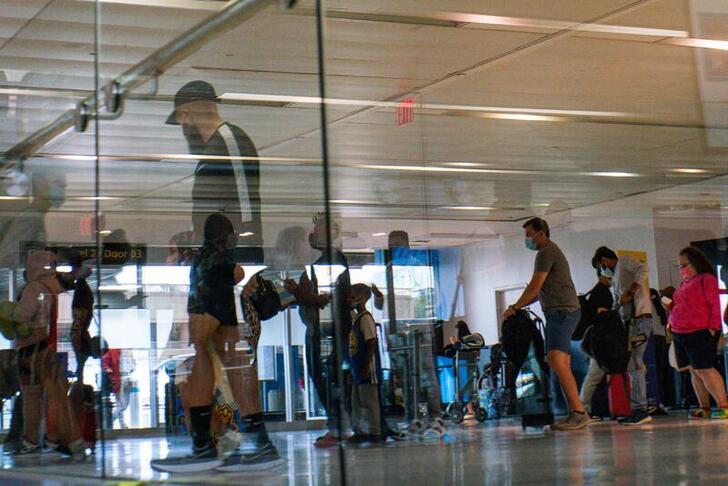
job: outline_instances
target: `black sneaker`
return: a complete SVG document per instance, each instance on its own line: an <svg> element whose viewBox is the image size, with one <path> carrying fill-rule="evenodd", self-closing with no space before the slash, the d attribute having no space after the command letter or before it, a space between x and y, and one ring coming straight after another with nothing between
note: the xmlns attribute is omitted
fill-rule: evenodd
<svg viewBox="0 0 728 486"><path fill-rule="evenodd" d="M152 469L162 472L179 473L183 473L205 471L215 469L224 463L218 456L217 450L213 445L209 445L203 448L195 448L192 455L152 460L151 465Z"/></svg>
<svg viewBox="0 0 728 486"><path fill-rule="evenodd" d="M349 444L360 444L372 442L375 440L375 436L372 436L368 434L360 433L355 433L344 440Z"/></svg>
<svg viewBox="0 0 728 486"><path fill-rule="evenodd" d="M246 472L261 471L271 469L284 463L284 461L279 455L274 445L270 443L257 451L249 454L234 454L228 457L221 465L217 467L217 470L223 472Z"/></svg>
<svg viewBox="0 0 728 486"><path fill-rule="evenodd" d="M637 411L633 412L634 413L620 422L620 423L626 426L634 426L641 425L652 422L652 418L647 412L642 410Z"/></svg>

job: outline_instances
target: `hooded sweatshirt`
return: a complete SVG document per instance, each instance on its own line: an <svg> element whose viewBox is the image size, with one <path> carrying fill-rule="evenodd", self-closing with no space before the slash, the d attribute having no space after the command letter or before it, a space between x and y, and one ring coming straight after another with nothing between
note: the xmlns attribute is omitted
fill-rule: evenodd
<svg viewBox="0 0 728 486"><path fill-rule="evenodd" d="M55 269L56 259L52 252L40 250L31 250L28 254L26 261L27 284L22 293L21 298L14 312L15 320L22 323L30 323L33 327L33 333L27 337L18 337L15 342L15 347L19 349L43 341L49 337L50 328L57 316L52 315L57 307L57 295L64 291L57 278ZM50 343L52 348L54 343Z"/></svg>

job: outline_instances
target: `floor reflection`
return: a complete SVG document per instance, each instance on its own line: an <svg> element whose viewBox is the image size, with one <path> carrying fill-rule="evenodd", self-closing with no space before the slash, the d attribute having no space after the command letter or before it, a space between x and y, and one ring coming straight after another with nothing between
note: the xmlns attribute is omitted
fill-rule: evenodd
<svg viewBox="0 0 728 486"><path fill-rule="evenodd" d="M482 484L490 485L537 483L587 484L602 483L625 485L640 482L672 484L688 481L728 484L728 451L725 446L728 435L728 422L690 422L681 416L671 416L642 427L628 428L609 422L592 426L587 430L561 433L522 431L518 423L510 420L469 427L451 427L452 442L401 442L379 446L346 448L345 455L347 480L349 484L397 484L401 485ZM154 472L149 465L151 459L171 454L185 454L188 446L183 439L168 442L165 438L126 438L109 441L106 446L105 474L108 478L137 479L165 484L253 484L276 485L290 484L313 486L341 483L338 451L318 451L311 446L316 432L280 432L272 435L281 453L288 459L285 465L263 473L226 475L213 472L204 474L171 476ZM0 484L26 485L98 484L102 473L101 450L82 465L51 457L15 459L9 456L1 457Z"/></svg>

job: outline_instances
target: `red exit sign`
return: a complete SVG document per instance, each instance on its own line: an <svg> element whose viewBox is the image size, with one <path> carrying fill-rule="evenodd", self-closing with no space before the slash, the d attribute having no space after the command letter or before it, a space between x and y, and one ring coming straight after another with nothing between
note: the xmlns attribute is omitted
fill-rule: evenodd
<svg viewBox="0 0 728 486"><path fill-rule="evenodd" d="M402 126L414 121L414 98L411 97L401 101L397 106L396 111L396 118L398 126Z"/></svg>

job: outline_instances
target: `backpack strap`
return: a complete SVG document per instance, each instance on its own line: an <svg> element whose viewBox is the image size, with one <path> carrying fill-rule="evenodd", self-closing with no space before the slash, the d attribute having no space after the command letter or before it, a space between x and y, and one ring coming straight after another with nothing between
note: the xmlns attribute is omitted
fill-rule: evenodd
<svg viewBox="0 0 728 486"><path fill-rule="evenodd" d="M253 221L248 185L245 170L238 145L231 128L228 123L223 123L218 130L226 145L229 155L234 159L230 161L234 171L238 195L238 199L242 223L248 223Z"/></svg>

